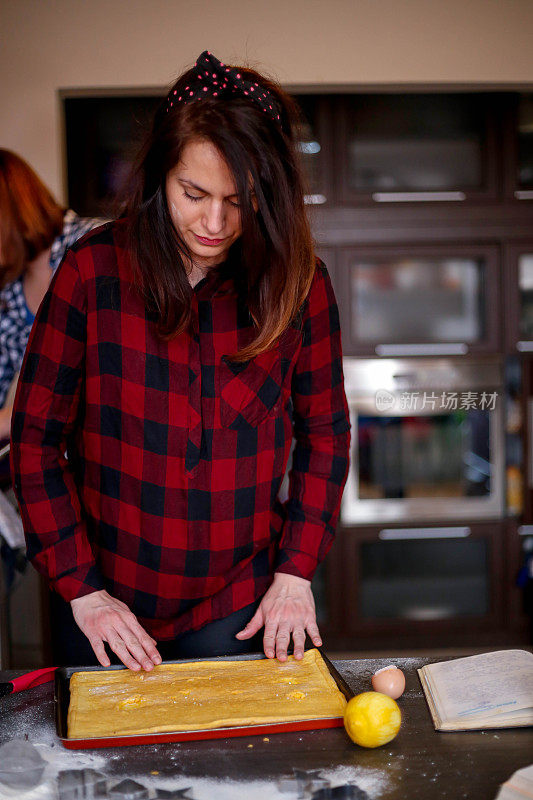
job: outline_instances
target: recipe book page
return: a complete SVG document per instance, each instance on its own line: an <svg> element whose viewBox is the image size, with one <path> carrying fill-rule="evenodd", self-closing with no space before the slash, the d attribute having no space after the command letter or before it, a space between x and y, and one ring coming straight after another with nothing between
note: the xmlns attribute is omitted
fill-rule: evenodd
<svg viewBox="0 0 533 800"><path fill-rule="evenodd" d="M474 715L478 717L494 716L533 707L533 654L522 650L508 650L477 655L429 665L426 668L431 680L433 691L443 718L460 720Z"/></svg>

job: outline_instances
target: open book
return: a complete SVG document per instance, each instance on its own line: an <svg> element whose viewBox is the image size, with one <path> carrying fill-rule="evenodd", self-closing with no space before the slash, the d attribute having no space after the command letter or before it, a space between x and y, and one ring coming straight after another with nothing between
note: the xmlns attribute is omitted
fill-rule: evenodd
<svg viewBox="0 0 533 800"><path fill-rule="evenodd" d="M418 670L419 675L436 729L445 731L526 726L533 725L533 653L522 650L504 650L430 664Z"/></svg>
<svg viewBox="0 0 533 800"><path fill-rule="evenodd" d="M495 800L525 800L528 798L533 798L533 765L532 765L519 770L512 775L511 778L502 785L498 794Z"/></svg>

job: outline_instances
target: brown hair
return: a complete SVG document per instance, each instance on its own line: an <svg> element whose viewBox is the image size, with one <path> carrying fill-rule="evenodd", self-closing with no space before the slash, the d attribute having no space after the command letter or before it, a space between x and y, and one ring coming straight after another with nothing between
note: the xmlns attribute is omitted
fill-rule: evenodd
<svg viewBox="0 0 533 800"><path fill-rule="evenodd" d="M0 149L0 287L20 276L28 263L49 247L62 230L64 210L56 201L50 192L30 166L21 157L6 149Z"/></svg>
<svg viewBox="0 0 533 800"><path fill-rule="evenodd" d="M167 206L165 184L167 173L176 166L187 143L196 139L210 140L225 160L234 178L241 210L242 236L230 247L229 258L237 271L236 277L243 288L247 306L257 331L254 340L237 354L232 354L237 362L249 359L270 347L297 316L309 290L316 266L313 242L304 204L304 186L295 140L295 127L299 120L299 112L295 102L273 81L248 68L238 67L245 80L258 82L273 94L281 109L280 122L273 120L260 108L242 95L207 97L185 104L177 103L168 114L165 100L156 113L151 131L134 168L123 212L129 219L129 243L138 286L149 310L155 312L161 335L170 338L188 328L191 320L191 289L184 266L184 257L191 258L188 248L174 228ZM197 70L189 70L179 78L170 91L180 93ZM257 203L257 213L252 204L252 184Z"/></svg>

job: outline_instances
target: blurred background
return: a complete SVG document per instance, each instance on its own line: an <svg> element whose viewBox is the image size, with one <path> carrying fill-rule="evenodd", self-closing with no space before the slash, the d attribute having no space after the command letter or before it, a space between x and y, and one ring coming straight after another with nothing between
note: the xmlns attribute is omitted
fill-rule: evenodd
<svg viewBox="0 0 533 800"><path fill-rule="evenodd" d="M0 6L0 145L25 157L62 203L85 215L104 216L155 109L171 81L206 48L227 63L251 65L277 78L299 101L303 114L299 145L308 182L307 202L319 253L330 271L340 305L346 384L352 419L352 460L336 543L314 582L320 625L328 651L385 652L496 647L531 643L533 607L533 42L533 4L528 0L308 0L258 2L161 0L4 0ZM48 605L38 575L20 559L4 582L0 601L1 667L37 666L49 659Z"/></svg>

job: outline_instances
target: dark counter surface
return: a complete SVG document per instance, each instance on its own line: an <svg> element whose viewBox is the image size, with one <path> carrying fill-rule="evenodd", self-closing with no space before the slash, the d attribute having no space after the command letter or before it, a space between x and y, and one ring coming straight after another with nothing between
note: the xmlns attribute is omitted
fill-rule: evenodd
<svg viewBox="0 0 533 800"><path fill-rule="evenodd" d="M56 798L56 776L60 770L90 767L105 773L111 786L127 777L147 785L153 798L157 788L170 789L192 786L191 794L196 800L234 798L284 798L289 799L298 795L279 791L278 778L291 774L293 769L322 771L334 786L353 781L371 797L386 800L449 799L490 800L496 796L498 788L516 770L533 763L533 728L438 734L434 729L416 669L436 659L401 658L393 660L406 674L406 691L398 702L403 716L400 734L389 744L373 750L360 748L351 742L343 728L208 741L114 748L85 751L66 751L55 735L53 684L48 684L0 699L0 742L26 736L50 763L45 774L46 782L27 794L29 800ZM370 679L376 670L390 663L390 659L333 661L355 693L372 689ZM0 799L25 796L3 788L0 783ZM0 672L0 682L20 673Z"/></svg>

